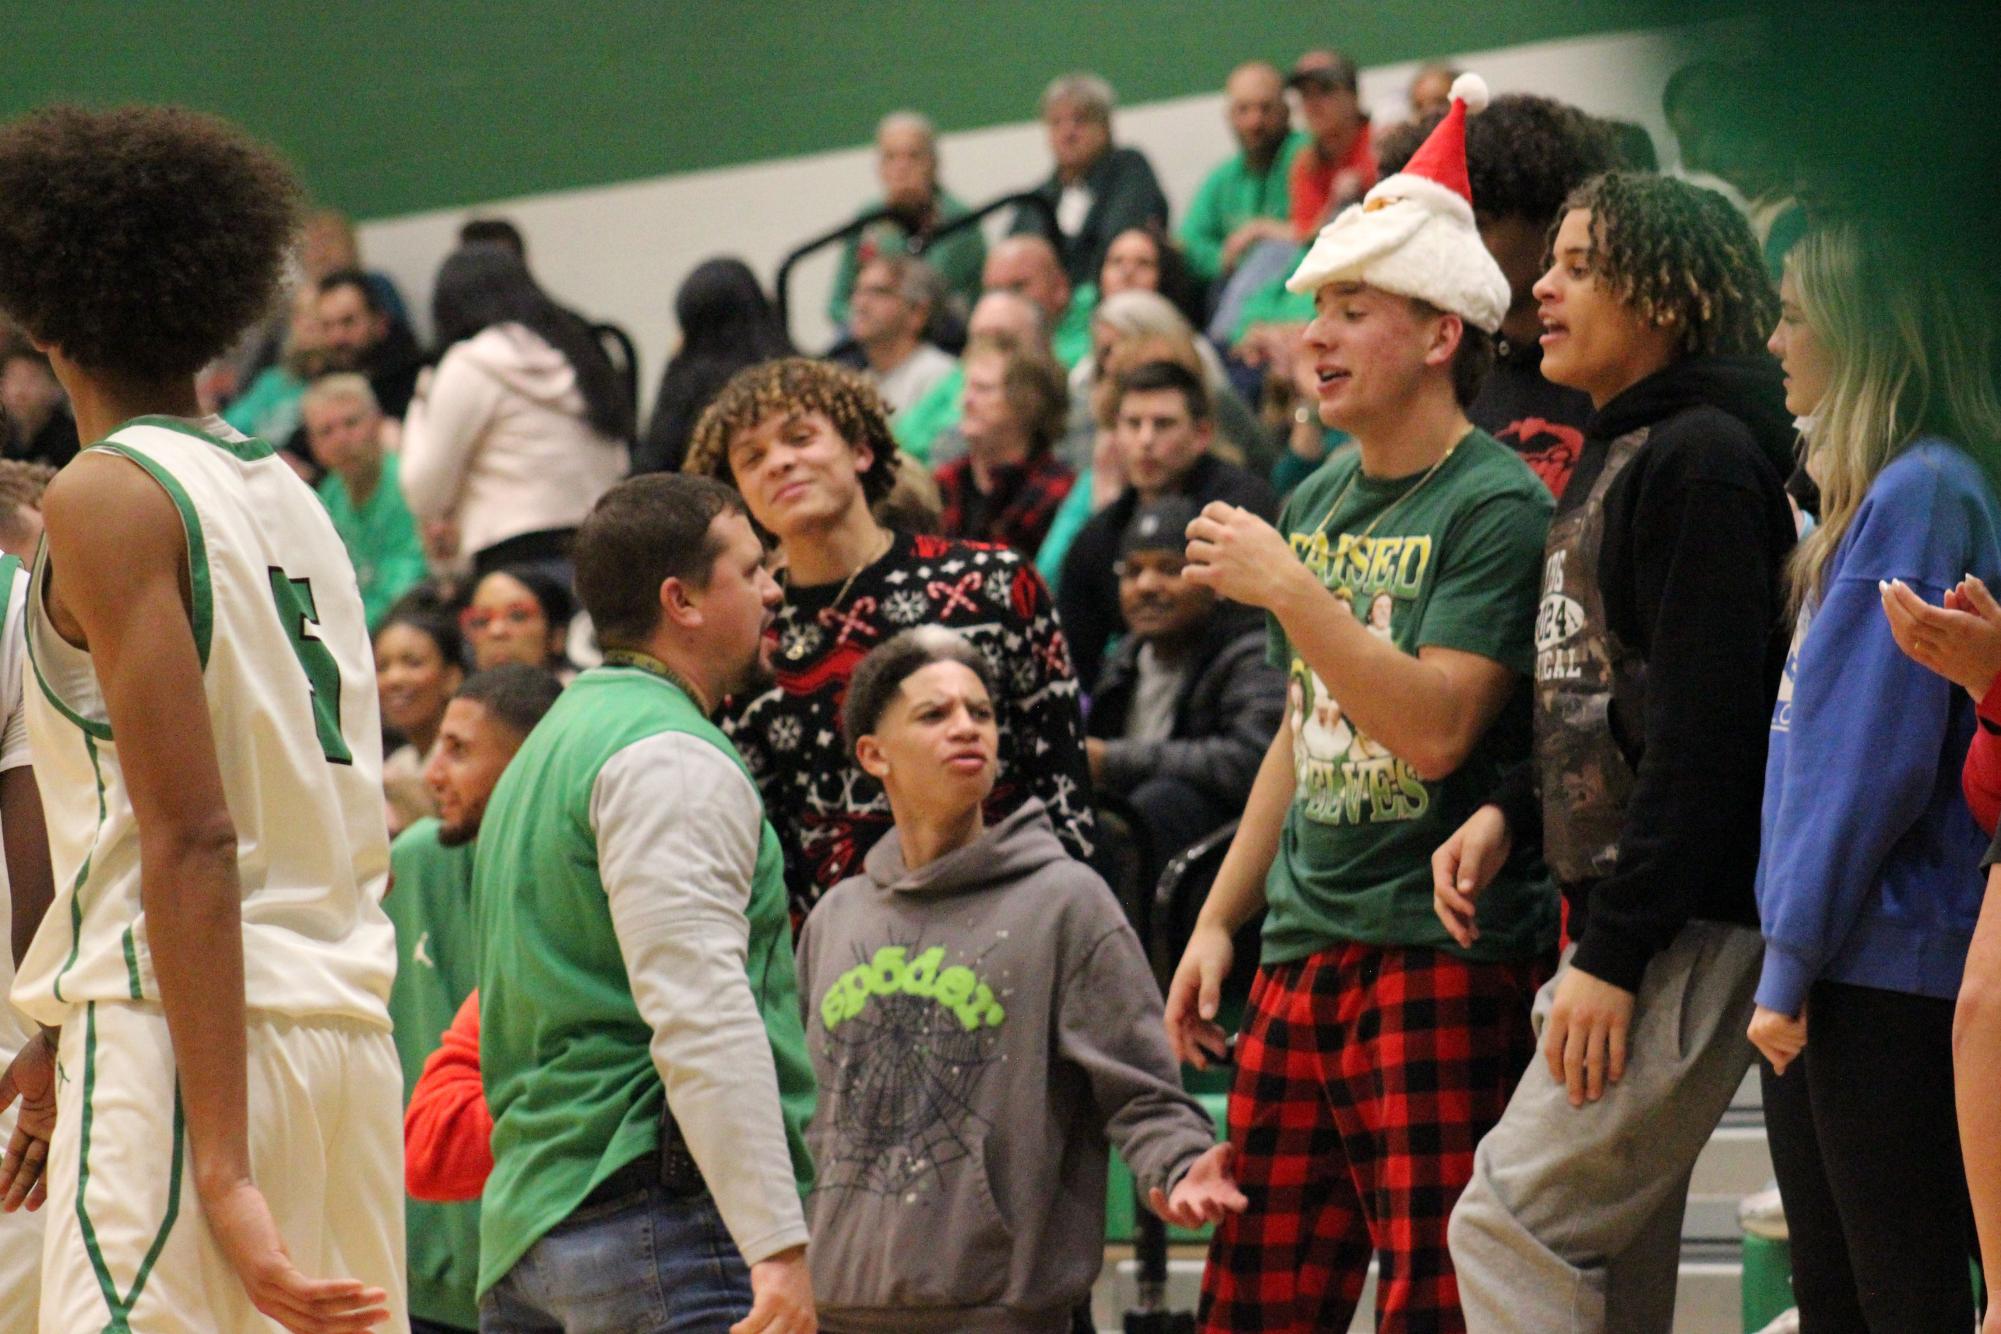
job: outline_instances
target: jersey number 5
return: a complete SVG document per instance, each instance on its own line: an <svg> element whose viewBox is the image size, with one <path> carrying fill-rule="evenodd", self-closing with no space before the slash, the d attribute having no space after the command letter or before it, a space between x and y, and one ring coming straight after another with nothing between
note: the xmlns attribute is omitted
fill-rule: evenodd
<svg viewBox="0 0 2001 1334"><path fill-rule="evenodd" d="M322 751L329 763L352 764L352 753L344 739L340 725L341 687L338 665L324 642L309 631L318 629L318 616L310 579L292 579L282 570L271 566L269 573L272 595L295 654L309 682L310 702Z"/></svg>

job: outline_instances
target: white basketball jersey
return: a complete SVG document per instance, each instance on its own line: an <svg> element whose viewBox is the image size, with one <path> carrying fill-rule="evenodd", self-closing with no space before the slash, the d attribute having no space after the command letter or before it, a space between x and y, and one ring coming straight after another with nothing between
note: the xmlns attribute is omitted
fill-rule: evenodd
<svg viewBox="0 0 2001 1334"><path fill-rule="evenodd" d="M145 417L126 424L94 448L119 455L149 474L173 501L186 528L194 631L220 771L238 841L246 1006L294 1016L343 1016L387 1028L387 999L395 965L393 930L380 906L388 869L378 708L370 640L351 560L318 499L266 443L246 438L218 419ZM19 972L14 998L34 1018L55 1026L84 1001L158 1000L140 892L139 833L91 657L58 635L47 614L45 546L29 588L26 627L33 683L24 690L30 739L48 824L57 896Z"/></svg>
<svg viewBox="0 0 2001 1334"><path fill-rule="evenodd" d="M9 556L0 560L0 772L31 762L23 715L22 686L27 669L22 619L29 577L19 561ZM10 1061L33 1033L33 1025L11 1004L0 1003L0 1068ZM15 970L10 946L0 946L0 995L11 990ZM4 860L0 858L0 921L11 921L11 889ZM0 1118L0 1128L12 1127L12 1113Z"/></svg>

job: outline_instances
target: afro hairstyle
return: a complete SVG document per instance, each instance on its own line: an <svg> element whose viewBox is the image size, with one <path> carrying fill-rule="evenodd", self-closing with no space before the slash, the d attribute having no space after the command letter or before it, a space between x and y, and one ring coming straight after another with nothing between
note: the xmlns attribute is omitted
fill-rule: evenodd
<svg viewBox="0 0 2001 1334"><path fill-rule="evenodd" d="M32 337L87 370L151 380L191 375L226 350L242 330L271 309L299 216L299 191L290 169L271 151L220 119L177 107L136 105L103 110L56 104L0 127L0 308Z"/></svg>
<svg viewBox="0 0 2001 1334"><path fill-rule="evenodd" d="M1495 218L1519 217L1540 228L1555 222L1568 195L1590 178L1620 165L1615 138L1606 124L1560 101L1527 93L1495 95L1484 110L1466 119L1467 168L1474 206L1480 214ZM1383 138L1380 154L1383 176L1400 171L1444 115L1440 112L1415 123L1422 132L1411 140Z"/></svg>

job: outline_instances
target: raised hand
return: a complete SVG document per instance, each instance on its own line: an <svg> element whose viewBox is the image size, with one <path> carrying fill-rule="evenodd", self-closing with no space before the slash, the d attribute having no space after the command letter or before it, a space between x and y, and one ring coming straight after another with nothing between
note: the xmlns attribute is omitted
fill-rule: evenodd
<svg viewBox="0 0 2001 1334"><path fill-rule="evenodd" d="M1982 581L1969 575L1945 595L1944 606L1932 606L1899 580L1880 584L1881 598L1893 635L1900 648L1915 661L1967 690L1977 701L1983 698L2001 673L2001 609Z"/></svg>
<svg viewBox="0 0 2001 1334"><path fill-rule="evenodd" d="M1271 525L1247 509L1219 501L1211 501L1188 526L1185 577L1243 605L1272 610L1293 580L1313 578L1293 553L1289 542Z"/></svg>

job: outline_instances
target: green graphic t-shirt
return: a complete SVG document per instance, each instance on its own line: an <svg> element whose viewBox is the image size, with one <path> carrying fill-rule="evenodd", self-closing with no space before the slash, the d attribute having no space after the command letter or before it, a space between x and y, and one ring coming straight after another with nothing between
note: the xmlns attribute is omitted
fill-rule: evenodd
<svg viewBox="0 0 2001 1334"><path fill-rule="evenodd" d="M1521 960L1554 943L1556 897L1528 858L1517 858L1478 899L1479 939L1461 951L1433 912L1430 859L1435 849L1491 794L1504 768L1528 757L1530 741L1529 695L1521 689L1455 773L1432 783L1351 723L1320 677L1305 665L1274 618L1270 623L1270 661L1288 673L1288 716L1294 735L1295 792L1268 881L1262 957L1267 964L1293 961L1343 942L1434 947L1475 961ZM1364 625L1412 656L1433 645L1488 657L1528 677L1543 546L1553 506L1549 492L1513 451L1477 429L1465 436L1436 473L1380 481L1362 474L1358 450L1344 448L1296 489L1278 521L1297 555Z"/></svg>

